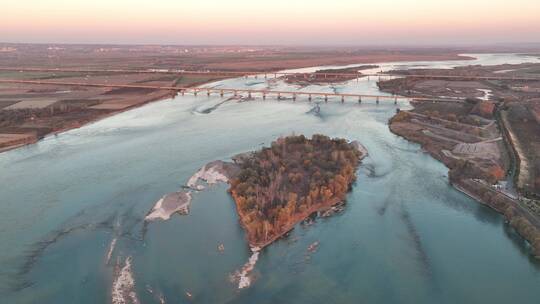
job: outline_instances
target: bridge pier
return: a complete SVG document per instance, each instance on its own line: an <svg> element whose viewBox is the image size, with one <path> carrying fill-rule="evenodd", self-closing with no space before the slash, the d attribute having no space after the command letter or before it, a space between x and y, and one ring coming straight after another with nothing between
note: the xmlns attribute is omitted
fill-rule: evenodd
<svg viewBox="0 0 540 304"><path fill-rule="evenodd" d="M237 97L238 96L238 92L239 91L235 90L232 92L234 93L234 97Z"/></svg>
<svg viewBox="0 0 540 304"><path fill-rule="evenodd" d="M296 94L293 94L292 98L294 102L295 100L296 102Z"/></svg>
<svg viewBox="0 0 540 304"><path fill-rule="evenodd" d="M379 104L379 97L377 97L376 100L376 104Z"/></svg>
<svg viewBox="0 0 540 304"><path fill-rule="evenodd" d="M194 96L197 96L198 92L199 91L195 89L194 92Z"/></svg>
<svg viewBox="0 0 540 304"><path fill-rule="evenodd" d="M278 93L277 98L278 102L281 98L281 93Z"/></svg>
<svg viewBox="0 0 540 304"><path fill-rule="evenodd" d="M249 91L248 94L248 98L251 99L252 97L251 91Z"/></svg>
<svg viewBox="0 0 540 304"><path fill-rule="evenodd" d="M328 102L328 95L325 95L325 99L324 97L325 102Z"/></svg>
<svg viewBox="0 0 540 304"><path fill-rule="evenodd" d="M362 101L360 95L358 98L358 103L360 104Z"/></svg>
<svg viewBox="0 0 540 304"><path fill-rule="evenodd" d="M207 96L210 96L211 93L209 88L207 91Z"/></svg>
<svg viewBox="0 0 540 304"><path fill-rule="evenodd" d="M311 102L312 100L312 96L310 93L308 96L308 101Z"/></svg>
<svg viewBox="0 0 540 304"><path fill-rule="evenodd" d="M341 97L341 103L344 103L345 100L343 94Z"/></svg>
<svg viewBox="0 0 540 304"><path fill-rule="evenodd" d="M263 100L266 100L266 91L265 93L264 91L262 96Z"/></svg>
<svg viewBox="0 0 540 304"><path fill-rule="evenodd" d="M224 95L224 91L222 90L220 90L220 97L223 97Z"/></svg>
<svg viewBox="0 0 540 304"><path fill-rule="evenodd" d="M397 97L395 97L394 102L395 105L397 105Z"/></svg>

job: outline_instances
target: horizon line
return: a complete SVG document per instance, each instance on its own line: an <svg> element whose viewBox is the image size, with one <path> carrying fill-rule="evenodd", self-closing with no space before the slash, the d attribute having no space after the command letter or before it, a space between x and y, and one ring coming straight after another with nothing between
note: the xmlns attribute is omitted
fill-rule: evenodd
<svg viewBox="0 0 540 304"><path fill-rule="evenodd" d="M273 43L234 43L230 44L216 43L170 43L166 42L160 43L128 42L65 42L58 41L40 42L18 41L0 41L0 44L5 45L9 44L14 45L49 45L84 46L97 45L120 46L162 46L195 47L345 47L400 47L418 47L427 48L452 47L459 48L466 47L493 46L504 46L508 47L515 46L536 46L540 47L540 41L524 41L518 42L504 41L482 42L471 43L465 42L449 43L431 42L409 43L355 43L330 43L326 44L320 43L302 43L298 44L288 43L277 44Z"/></svg>

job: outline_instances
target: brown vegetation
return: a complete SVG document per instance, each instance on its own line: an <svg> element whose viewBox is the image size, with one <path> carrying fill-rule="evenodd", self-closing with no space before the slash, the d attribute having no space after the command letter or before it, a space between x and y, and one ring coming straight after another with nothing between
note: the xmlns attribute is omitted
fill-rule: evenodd
<svg viewBox="0 0 540 304"><path fill-rule="evenodd" d="M242 161L240 174L231 181L230 191L235 201L241 222L247 233L250 245L264 247L291 229L297 223L316 211L330 207L345 200L347 192L356 178L356 169L359 164L359 160L362 155L356 147L342 139L334 139L321 135L314 135L310 140L301 135L281 138L272 143L271 147L262 149Z"/></svg>

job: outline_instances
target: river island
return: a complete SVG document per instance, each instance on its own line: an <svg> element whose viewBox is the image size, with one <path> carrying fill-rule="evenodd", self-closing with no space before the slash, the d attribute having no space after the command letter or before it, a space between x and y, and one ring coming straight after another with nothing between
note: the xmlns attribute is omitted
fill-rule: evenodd
<svg viewBox="0 0 540 304"><path fill-rule="evenodd" d="M248 157L244 158L240 164L241 169L237 177L230 181L230 192L235 202L240 221L246 232L248 241L252 247L263 247L271 243L289 231L299 222L307 218L310 214L327 209L344 201L347 193L356 178L356 169L365 153L362 153L355 142L349 143L344 139L332 139L323 135L315 135L310 139L301 135L280 138L269 147L253 153Z"/></svg>
<svg viewBox="0 0 540 304"><path fill-rule="evenodd" d="M234 200L241 225L246 230L246 237L251 248L258 250L270 244L291 230L297 224L313 214L330 214L341 208L335 207L345 202L347 193L356 179L356 171L361 161L367 154L367 150L358 142L316 134L309 138L302 135L295 135L279 138L269 146L258 151L241 154L233 157L232 162L214 161L205 165L192 176L181 191L170 193L161 198L147 215L145 221L149 222L157 219L168 220L173 213L188 214L192 195L205 190L207 185L225 182L230 184L229 192Z"/></svg>

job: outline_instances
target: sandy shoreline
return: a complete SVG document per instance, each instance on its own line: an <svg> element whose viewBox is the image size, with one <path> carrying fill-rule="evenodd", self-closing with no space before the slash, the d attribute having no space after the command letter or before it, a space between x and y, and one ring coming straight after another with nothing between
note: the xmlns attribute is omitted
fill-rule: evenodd
<svg viewBox="0 0 540 304"><path fill-rule="evenodd" d="M111 304L139 304L140 302L136 292L135 285L135 281L132 269L132 257L127 257L123 262L123 266L119 260L115 266L114 275L111 291Z"/></svg>
<svg viewBox="0 0 540 304"><path fill-rule="evenodd" d="M219 183L228 183L231 178L239 171L239 167L234 163L217 160L206 164L192 175L184 186L182 186L183 190L166 194L157 201L145 217L145 221L149 222L157 220L168 220L174 213L189 214L190 207L193 195L206 189L205 185L213 185Z"/></svg>

